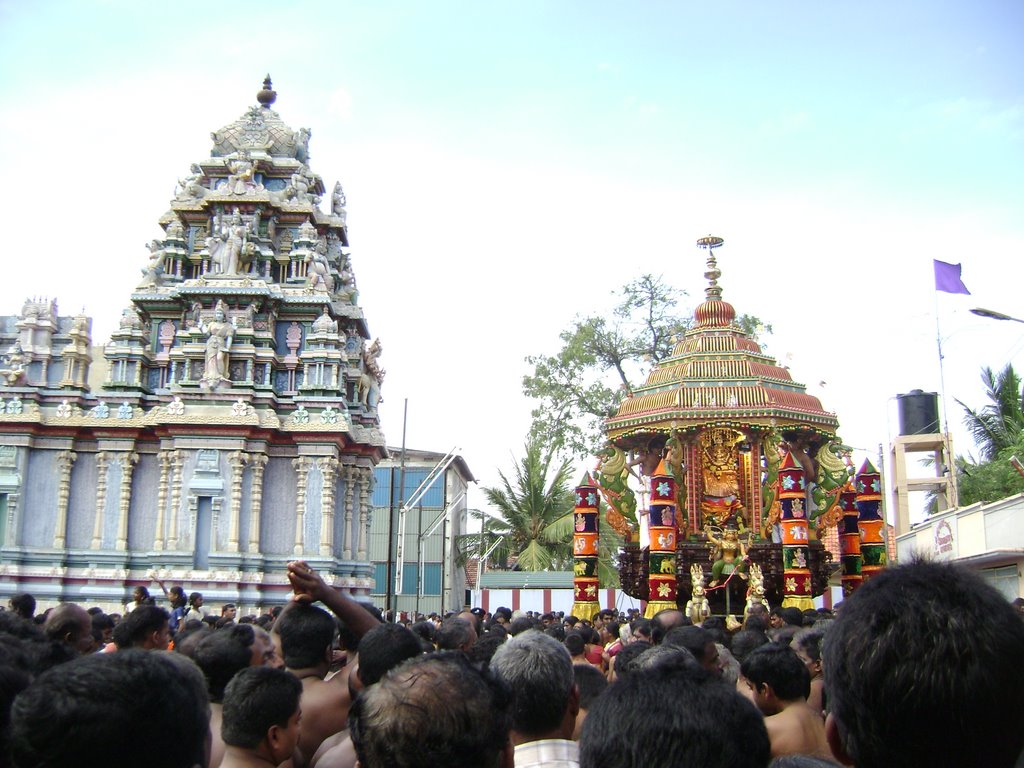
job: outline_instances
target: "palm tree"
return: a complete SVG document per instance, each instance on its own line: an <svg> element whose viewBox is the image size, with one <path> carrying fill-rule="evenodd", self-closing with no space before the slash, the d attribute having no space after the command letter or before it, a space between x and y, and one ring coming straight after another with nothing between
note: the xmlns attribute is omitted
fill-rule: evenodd
<svg viewBox="0 0 1024 768"><path fill-rule="evenodd" d="M972 409L959 400L955 401L965 409L964 422L970 432L983 460L993 460L1002 449L1015 445L1024 431L1024 403L1022 399L1022 382L1010 363L997 375L988 367L982 368L982 380L986 387L986 393L990 403L979 410Z"/></svg>
<svg viewBox="0 0 1024 768"><path fill-rule="evenodd" d="M497 514L476 513L482 524L481 533L460 537L460 550L465 557L474 554L482 555L491 550L490 558L503 563L514 557L521 570L538 571L570 566L571 558L571 536L574 499L570 483L571 464L566 460L554 467L555 457L553 453L545 453L539 440L528 439L525 448L525 456L516 464L513 481L500 471L501 487L484 488L485 496Z"/></svg>

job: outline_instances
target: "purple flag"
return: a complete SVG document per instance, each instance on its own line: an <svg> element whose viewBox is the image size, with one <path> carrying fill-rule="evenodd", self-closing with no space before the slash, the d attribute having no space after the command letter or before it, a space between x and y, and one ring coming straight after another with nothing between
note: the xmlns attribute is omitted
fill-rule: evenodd
<svg viewBox="0 0 1024 768"><path fill-rule="evenodd" d="M935 290L949 293L970 295L970 291L966 287L961 278L961 264L951 264L937 260L933 260L934 264L935 286Z"/></svg>

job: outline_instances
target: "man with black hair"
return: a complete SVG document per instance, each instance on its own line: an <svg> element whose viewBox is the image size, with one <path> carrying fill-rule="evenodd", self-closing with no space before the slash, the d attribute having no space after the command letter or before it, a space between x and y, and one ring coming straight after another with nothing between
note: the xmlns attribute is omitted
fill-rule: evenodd
<svg viewBox="0 0 1024 768"><path fill-rule="evenodd" d="M807 698L808 705L815 711L820 713L823 720L825 706L823 694L824 685L821 655L821 648L828 623L823 622L815 626L808 627L798 632L794 637L790 645L807 668L811 678L810 687L810 693Z"/></svg>
<svg viewBox="0 0 1024 768"><path fill-rule="evenodd" d="M49 639L63 642L70 646L79 654L89 654L94 648L94 642L92 634L92 622L91 617L86 610L74 603L61 603L49 612L43 625L43 630Z"/></svg>
<svg viewBox="0 0 1024 768"><path fill-rule="evenodd" d="M143 604L133 610L123 621L126 626L124 635L129 647L145 650L167 650L171 637L169 626L169 615L167 611L154 605ZM118 638L115 634L115 643Z"/></svg>
<svg viewBox="0 0 1024 768"><path fill-rule="evenodd" d="M508 684L513 694L512 742L515 746L515 768L545 765L561 768L577 768L579 763L577 745L572 739L579 707L579 692L575 684L571 658L565 646L537 629L515 635L498 649L492 659L490 667L496 675Z"/></svg>
<svg viewBox="0 0 1024 768"><path fill-rule="evenodd" d="M221 768L256 768L279 765L293 757L299 740L301 715L300 702L302 683L291 674L283 670L263 666L244 669L235 675L224 691L222 733L225 750Z"/></svg>
<svg viewBox="0 0 1024 768"><path fill-rule="evenodd" d="M192 657L206 678L210 704L210 727L212 736L210 768L216 768L224 757L225 745L221 738L222 701L227 685L238 672L262 661L262 656L257 657L254 631L250 626L234 624L206 633L196 646Z"/></svg>
<svg viewBox="0 0 1024 768"><path fill-rule="evenodd" d="M408 659L421 655L423 651L419 638L410 630L400 624L382 623L369 630L363 637L361 643L362 651L348 678L348 683L351 700L355 700L359 692L375 684L389 671ZM354 765L355 755L347 729L324 739L317 751L309 763L318 768L341 768Z"/></svg>
<svg viewBox="0 0 1024 768"><path fill-rule="evenodd" d="M640 656L653 647L650 643L643 641L637 641L627 645L614 657L610 660L608 678L611 683L631 673L635 668L635 662Z"/></svg>
<svg viewBox="0 0 1024 768"><path fill-rule="evenodd" d="M770 643L761 646L749 654L741 664L739 685L744 684L748 687L751 700L765 716L765 724L770 738L772 757L790 754L804 754L827 758L831 756L821 717L806 704L810 689L810 675L805 665L788 645Z"/></svg>
<svg viewBox="0 0 1024 768"><path fill-rule="evenodd" d="M582 768L629 768L670 764L678 768L764 768L770 758L770 745L762 716L752 704L704 669L657 669L635 674L610 686L591 707L583 727L580 744L580 764Z"/></svg>
<svg viewBox="0 0 1024 768"><path fill-rule="evenodd" d="M477 633L474 625L461 614L456 617L445 619L436 632L435 639L438 650L455 650L467 653L477 639Z"/></svg>
<svg viewBox="0 0 1024 768"><path fill-rule="evenodd" d="M88 655L44 673L17 697L12 710L10 735L13 764L21 768L62 768L90 764L95 761L107 768L135 768L143 763L149 768L191 768L208 765L209 712L202 675L192 662L178 655L127 650L116 653ZM126 748L125 739L129 737L136 748Z"/></svg>
<svg viewBox="0 0 1024 768"><path fill-rule="evenodd" d="M300 736L300 750L303 755L313 756L326 738L345 729L351 700L349 685L350 667L346 666L338 673L328 678L332 661L334 640L337 633L336 616L349 628L357 640L380 622L359 603L331 587L305 562L297 561L288 564L288 577L295 594L295 601L283 611L274 626L274 633L279 636L285 667L301 680L303 688L303 727ZM335 616L311 604L318 601L328 607Z"/></svg>
<svg viewBox="0 0 1024 768"><path fill-rule="evenodd" d="M12 611L20 617L27 620L32 620L35 614L36 602L35 598L30 594L26 593L23 593L12 596L9 600L9 606Z"/></svg>
<svg viewBox="0 0 1024 768"><path fill-rule="evenodd" d="M511 720L511 694L507 686L488 671L476 668L460 653L436 653L417 657L403 663L358 697L350 712L350 730L361 768L513 768L509 731Z"/></svg>
<svg viewBox="0 0 1024 768"><path fill-rule="evenodd" d="M718 651L713 636L701 627L691 625L689 626L677 626L668 631L664 637L663 644L680 647L690 651L700 664L711 673L722 676L722 669Z"/></svg>
<svg viewBox="0 0 1024 768"><path fill-rule="evenodd" d="M862 768L907 765L984 766L988 768L1008 768L1018 763L1024 743L1024 664L1020 663L1024 640L1024 624L1006 599L978 575L956 564L919 560L884 569L847 598L824 638L823 663L828 710L826 733L836 759Z"/></svg>
<svg viewBox="0 0 1024 768"><path fill-rule="evenodd" d="M572 737L574 741L578 742L588 712L593 703L604 691L608 685L608 681L598 668L588 663L573 665L574 681L579 692L579 710L576 717Z"/></svg>

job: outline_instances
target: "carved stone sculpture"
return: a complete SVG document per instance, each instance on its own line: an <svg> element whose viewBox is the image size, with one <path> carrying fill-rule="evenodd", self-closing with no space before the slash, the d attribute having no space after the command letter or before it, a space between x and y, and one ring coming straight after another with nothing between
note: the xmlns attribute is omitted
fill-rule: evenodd
<svg viewBox="0 0 1024 768"><path fill-rule="evenodd" d="M204 173L199 165L194 163L191 167L191 174L184 179L179 180L180 191L176 194L176 200L181 201L185 201L201 199L207 195L209 191L201 182L204 177Z"/></svg>
<svg viewBox="0 0 1024 768"><path fill-rule="evenodd" d="M143 279L137 288L152 287L159 285L162 276L164 272L164 249L162 243L158 240L152 240L148 247L150 251L150 256L147 265L142 269Z"/></svg>
<svg viewBox="0 0 1024 768"><path fill-rule="evenodd" d="M247 257L251 258L255 250L255 246L248 242L248 228L243 221L237 206L227 220L217 226L215 236L207 239L207 244L215 274L229 276L238 275L242 270L243 261Z"/></svg>
<svg viewBox="0 0 1024 768"><path fill-rule="evenodd" d="M332 214L336 216L340 217L344 220L347 216L345 209L346 203L346 198L340 181L335 184L332 195Z"/></svg>
<svg viewBox="0 0 1024 768"><path fill-rule="evenodd" d="M228 374L229 352L235 327L226 319L226 308L223 301L218 301L215 311L214 321L202 325L200 330L209 335L206 342L205 365L201 383L211 388L215 388L224 382L229 381Z"/></svg>
<svg viewBox="0 0 1024 768"><path fill-rule="evenodd" d="M20 340L16 340L3 359L4 366L0 371L0 375L4 380L7 386L16 386L24 382L25 378L25 366L27 359L23 352Z"/></svg>
<svg viewBox="0 0 1024 768"><path fill-rule="evenodd" d="M306 255L305 261L307 266L307 287L312 290L320 289L326 291L330 294L334 292L335 282L325 255L318 250Z"/></svg>
<svg viewBox="0 0 1024 768"><path fill-rule="evenodd" d="M375 407L380 401L380 388L385 372L378 364L377 360L382 353L382 346L380 340L376 339L365 351L363 357L363 369L357 387L357 395L359 403L367 408Z"/></svg>

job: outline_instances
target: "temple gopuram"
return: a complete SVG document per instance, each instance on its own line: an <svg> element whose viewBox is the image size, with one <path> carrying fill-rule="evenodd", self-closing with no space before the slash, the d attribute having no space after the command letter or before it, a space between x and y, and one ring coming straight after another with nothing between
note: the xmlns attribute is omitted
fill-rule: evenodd
<svg viewBox="0 0 1024 768"><path fill-rule="evenodd" d="M90 317L59 315L56 301L29 299L19 315L0 320L0 596L28 591L44 602L66 600L101 606L124 606L134 588L158 578L204 593L207 600L255 607L284 602L289 591L283 570L290 559L305 558L336 585L367 596L373 583L367 553L374 465L387 454L377 412L382 378L380 340L371 342L349 254L345 195L339 181L330 193L309 164L309 129L292 130L271 107L277 98L268 76L253 105L239 119L215 132L210 156L192 165L159 223L163 235L151 243L144 258L125 257L122 268L142 273L120 316L118 328L94 360Z"/></svg>
<svg viewBox="0 0 1024 768"><path fill-rule="evenodd" d="M854 589L862 576L858 518L873 531L864 540L866 552L878 517L877 471L867 465L854 485L848 450L837 437L838 419L761 348L757 341L737 323L735 307L723 300L715 251L724 241L710 236L697 241L707 251L706 298L695 310L692 325L667 358L658 362L641 385L625 399L604 426L608 442L593 475L577 491L577 518L574 613L584 617L596 609L596 557L587 558L589 537L597 536L584 513L596 510L598 493L607 507L604 521L627 540L619 559L622 587L628 594L647 602L646 616L670 607L684 609L696 623L708 615L742 614L748 602L813 609L813 598L823 593L833 572L840 567L820 541L827 528L840 525L844 589ZM884 565L884 553L873 553L875 565Z"/></svg>

